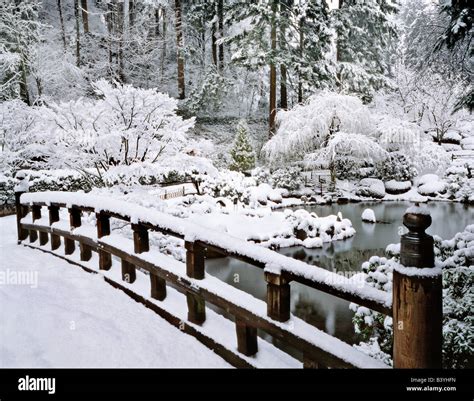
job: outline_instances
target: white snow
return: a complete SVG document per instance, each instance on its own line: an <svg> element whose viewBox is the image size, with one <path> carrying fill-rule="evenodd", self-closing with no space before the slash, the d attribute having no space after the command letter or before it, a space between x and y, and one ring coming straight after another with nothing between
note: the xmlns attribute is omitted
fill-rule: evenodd
<svg viewBox="0 0 474 401"><path fill-rule="evenodd" d="M376 219L375 214L373 210L369 208L368 208L364 210L361 217L363 222L376 223Z"/></svg>
<svg viewBox="0 0 474 401"><path fill-rule="evenodd" d="M407 209L405 213L416 214L426 215L430 215L430 213L426 206L418 206L414 205L407 208Z"/></svg>
<svg viewBox="0 0 474 401"><path fill-rule="evenodd" d="M2 283L0 287L0 307L2 318L0 329L0 367L230 367L225 361L196 340L180 331L148 309L132 300L128 296L106 284L100 276L89 274L59 259L36 250L17 245L15 229L15 217L0 218L1 241L0 246L1 258L0 271L8 272L11 277L29 274L37 277L37 286Z"/></svg>

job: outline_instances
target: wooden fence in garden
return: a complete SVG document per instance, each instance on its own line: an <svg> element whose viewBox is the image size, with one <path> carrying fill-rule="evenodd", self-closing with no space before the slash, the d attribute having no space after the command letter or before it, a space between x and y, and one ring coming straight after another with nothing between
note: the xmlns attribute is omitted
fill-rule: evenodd
<svg viewBox="0 0 474 401"><path fill-rule="evenodd" d="M233 365L239 367L259 367L259 349L268 344L260 336L264 333L302 355L303 366L309 368L382 368L388 366L364 354L348 344L320 330L290 313L291 282L296 282L393 317L394 321L394 366L420 368L441 366L441 313L439 309L441 300L440 276L435 269L419 269L423 274L402 271L394 273L394 290L392 295L369 286L361 288L359 284L339 275L223 233L204 228L179 218L124 202L75 192L16 193L18 241L28 246L52 253L82 267L89 272L102 273L106 281L148 307L177 327L194 336ZM205 272L207 252L241 260L263 270L267 286L266 302L256 299L249 294L225 283ZM416 259L417 251L432 252L426 242L424 231L415 216L407 225L410 229L408 240L402 240L402 252L406 253L411 266L430 264L429 255ZM205 304L211 304L220 309L235 327L236 348L220 340L216 332L206 331L206 315L211 313ZM187 261L182 263L150 246L150 231L184 240ZM187 318L183 321L178 312L166 305L166 299L171 287L186 296ZM111 230L111 218L131 224L132 240ZM137 269L149 276L149 295L140 293L134 286L138 274ZM111 276L109 271L113 266L113 259L121 259L121 276ZM95 216L95 226L85 223L84 217L88 214ZM96 258L98 266L91 266ZM64 254L59 248L64 245Z"/></svg>

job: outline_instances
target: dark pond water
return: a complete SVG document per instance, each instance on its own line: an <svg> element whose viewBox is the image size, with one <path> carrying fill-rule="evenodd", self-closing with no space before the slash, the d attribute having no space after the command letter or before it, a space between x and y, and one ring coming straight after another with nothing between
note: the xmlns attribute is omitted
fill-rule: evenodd
<svg viewBox="0 0 474 401"><path fill-rule="evenodd" d="M280 249L281 253L330 270L345 271L360 271L362 263L374 255L382 255L388 243L399 243L403 214L411 204L407 202L384 202L306 207L307 211L316 212L320 217L341 212L344 218L349 218L357 232L353 238L328 244L321 249L306 249L299 247ZM351 321L353 314L349 309L349 303L332 296L296 283L291 283L291 312L324 331L352 344L357 341ZM266 287L262 270L239 261L227 259L207 260L206 269L209 273L234 286L245 291L262 300L266 299ZM468 225L474 223L474 207L455 203L434 202L427 205L433 220L433 225L426 231L432 235L436 235L448 240ZM377 219L385 223L371 224L361 222L361 214L365 208L373 209ZM240 281L235 282L236 273Z"/></svg>

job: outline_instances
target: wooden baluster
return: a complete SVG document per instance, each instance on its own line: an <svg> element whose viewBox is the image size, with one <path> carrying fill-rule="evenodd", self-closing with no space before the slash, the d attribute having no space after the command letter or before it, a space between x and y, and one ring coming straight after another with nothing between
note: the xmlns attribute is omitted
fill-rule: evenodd
<svg viewBox="0 0 474 401"><path fill-rule="evenodd" d="M52 205L48 207L49 213L49 224L50 226L54 223L59 221L59 207L54 205ZM59 236L55 234L51 233L51 250L55 250L59 248L61 244L60 236Z"/></svg>
<svg viewBox="0 0 474 401"><path fill-rule="evenodd" d="M39 242L41 246L45 245L48 243L49 239L49 237L47 232L40 231L39 234ZM42 210L41 206L35 206L33 207L38 209L35 211L33 211L33 221L35 221L41 219L41 210Z"/></svg>
<svg viewBox="0 0 474 401"><path fill-rule="evenodd" d="M82 211L77 207L73 207L69 209L70 217L70 225L72 230L76 228L81 227L82 223L81 218ZM80 261L89 261L92 257L92 251L91 247L81 242L79 243L80 253Z"/></svg>
<svg viewBox="0 0 474 401"><path fill-rule="evenodd" d="M247 322L236 317L235 325L236 323L236 329L238 349L239 352L247 356L251 356L255 355L258 351L257 334L257 329L251 326L249 326Z"/></svg>
<svg viewBox="0 0 474 401"><path fill-rule="evenodd" d="M303 368L306 369L327 369L328 367L312 358L311 356L306 353L304 353L303 358Z"/></svg>
<svg viewBox="0 0 474 401"><path fill-rule="evenodd" d="M110 216L106 215L103 211L99 213L96 213L97 231L97 235L99 239L105 236L110 235L111 230L110 229ZM112 259L111 254L101 249L100 248L98 252L99 256L99 270L109 270L112 265Z"/></svg>
<svg viewBox="0 0 474 401"><path fill-rule="evenodd" d="M204 279L205 275L205 249L199 244L187 241L185 242L186 254L186 269L188 277L199 280ZM185 295L187 296L188 314L188 320L193 323L197 324L201 324L206 320L205 305L205 300L197 294L189 292Z"/></svg>
<svg viewBox="0 0 474 401"><path fill-rule="evenodd" d="M288 281L282 275L273 273L265 272L265 279L267 283L267 315L273 319L284 323L290 319L290 286Z"/></svg>
<svg viewBox="0 0 474 401"><path fill-rule="evenodd" d="M151 297L158 300L162 301L166 298L167 294L166 285L166 281L163 279L153 274L150 274L151 288Z"/></svg>
<svg viewBox="0 0 474 401"><path fill-rule="evenodd" d="M28 206L22 205L20 202L20 196L26 192L15 192L16 218L17 216L17 234L18 242L25 240L28 236L28 230L23 229L21 226L21 219L27 216L29 210Z"/></svg>
<svg viewBox="0 0 474 401"><path fill-rule="evenodd" d="M81 213L79 209L77 208L69 208L68 210L69 214L69 218L71 231L75 228L81 225ZM75 244L74 240L67 238L66 237L64 241L65 243L65 254L68 255L73 254L75 250Z"/></svg>
<svg viewBox="0 0 474 401"><path fill-rule="evenodd" d="M32 220L33 222L37 220L41 219L41 206L36 205L32 205ZM38 238L38 232L35 230L29 230L29 237L30 243L36 242Z"/></svg>

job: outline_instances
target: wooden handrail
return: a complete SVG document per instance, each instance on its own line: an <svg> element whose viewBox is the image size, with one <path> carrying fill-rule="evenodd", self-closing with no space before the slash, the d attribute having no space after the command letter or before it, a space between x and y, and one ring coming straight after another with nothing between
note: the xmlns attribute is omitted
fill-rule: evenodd
<svg viewBox="0 0 474 401"><path fill-rule="evenodd" d="M369 287L363 291L354 285L348 286L343 286L344 278L336 274L323 269L275 252L252 243L245 244L251 249L259 249L277 255L280 262L281 275L289 282L293 281L335 296L344 300L355 303L381 313L388 315L392 315L391 299L385 292ZM203 248L226 257L234 258L262 269L268 269L268 261L254 254L250 256L248 252L231 251L213 242L201 238L196 240ZM185 234L164 225L151 223L145 219L140 219L140 223L150 230L181 239L185 239ZM130 215L107 210L106 214L110 217L129 222L131 221ZM73 205L73 207L86 212L95 212L95 208L90 206ZM223 233L218 233L218 239L228 238L232 241L243 241ZM317 271L326 279L316 280L307 277ZM285 264L297 264L301 267L297 271L285 267ZM48 204L61 208L67 207L66 203L52 202ZM31 205L46 206L48 202L32 201ZM369 293L371 297L363 296L364 292ZM173 219L182 220L173 216L166 216ZM25 205L30 202L21 202ZM340 284L335 286L334 281ZM350 283L349 279L345 280Z"/></svg>

